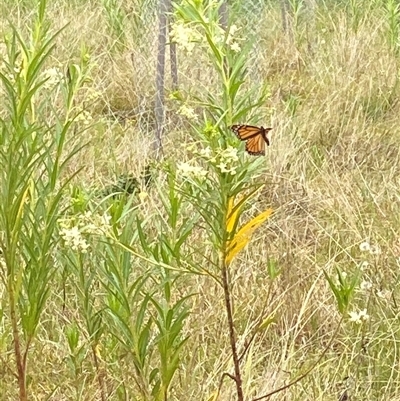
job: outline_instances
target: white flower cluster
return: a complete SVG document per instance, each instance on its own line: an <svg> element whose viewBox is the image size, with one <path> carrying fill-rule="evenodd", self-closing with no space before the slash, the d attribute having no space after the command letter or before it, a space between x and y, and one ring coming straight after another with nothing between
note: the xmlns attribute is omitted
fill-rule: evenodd
<svg viewBox="0 0 400 401"><path fill-rule="evenodd" d="M180 21L172 24L170 34L171 41L175 42L175 43L190 55L192 53L195 46L200 40L201 42L201 37L199 33L188 25Z"/></svg>
<svg viewBox="0 0 400 401"><path fill-rule="evenodd" d="M357 323L355 324L360 324L364 321L367 321L369 318L369 316L366 309L365 309L358 311L359 312L355 311L349 312L350 320L351 321Z"/></svg>
<svg viewBox="0 0 400 401"><path fill-rule="evenodd" d="M238 153L238 149L229 145L227 148L222 150L218 152L218 154L210 159L211 163L215 163L217 168L223 173L228 173L232 175L236 175L237 166L238 168L237 161L239 160Z"/></svg>
<svg viewBox="0 0 400 401"><path fill-rule="evenodd" d="M193 108L187 107L186 105L182 105L178 111L178 115L179 114L191 120L197 121L198 118Z"/></svg>
<svg viewBox="0 0 400 401"><path fill-rule="evenodd" d="M92 235L105 235L111 230L110 219L111 221L111 216L107 214L97 215L91 214L93 213L89 211L79 216L74 216L70 218L59 219L58 221L60 228L60 236L63 240L65 247L71 249L76 252L86 253L89 247L89 245L85 237Z"/></svg>
<svg viewBox="0 0 400 401"><path fill-rule="evenodd" d="M66 226L62 226L62 223L60 223L61 228L60 231L60 235L64 242L64 246L71 249L76 252L86 253L89 245L84 237L83 237L81 232L77 226L68 227Z"/></svg>
<svg viewBox="0 0 400 401"><path fill-rule="evenodd" d="M199 155L204 158L206 159L210 159L211 157L212 151L210 147L208 145L206 148L202 148L199 152Z"/></svg>
<svg viewBox="0 0 400 401"><path fill-rule="evenodd" d="M194 166L186 162L182 162L177 165L177 168L178 172L182 177L187 178L192 178L200 180L203 180L207 175L207 170L206 170L199 166Z"/></svg>
<svg viewBox="0 0 400 401"><path fill-rule="evenodd" d="M188 24L182 21L178 21L171 25L170 35L171 41L173 41L189 55L193 52L195 46L203 42L205 43L204 37L195 29ZM235 25L231 25L228 32L221 26L217 23L210 22L210 21L204 14L202 17L202 22L209 25L209 28L212 33L212 39L216 45L225 45L235 52L240 52L241 48L239 43L240 39L237 38L237 33L240 29Z"/></svg>
<svg viewBox="0 0 400 401"><path fill-rule="evenodd" d="M369 242L365 241L359 245L359 247L360 251L364 252L368 252L373 255L378 255L381 253L381 249L376 245L371 245Z"/></svg>
<svg viewBox="0 0 400 401"><path fill-rule="evenodd" d="M218 151L214 155L212 150L209 146L198 151L195 147L190 149L193 153L199 156L207 163L211 163L222 173L228 173L235 176L238 165L237 164L239 159L238 154L238 149L229 145L226 149L222 149ZM186 163L181 163L177 166L183 176L195 176L204 178L207 174L207 171L200 167L191 165Z"/></svg>
<svg viewBox="0 0 400 401"><path fill-rule="evenodd" d="M112 217L108 213L100 214L94 214L90 211L86 211L80 218L79 225L85 233L90 234L97 235L102 234L106 234L112 229L110 222Z"/></svg>

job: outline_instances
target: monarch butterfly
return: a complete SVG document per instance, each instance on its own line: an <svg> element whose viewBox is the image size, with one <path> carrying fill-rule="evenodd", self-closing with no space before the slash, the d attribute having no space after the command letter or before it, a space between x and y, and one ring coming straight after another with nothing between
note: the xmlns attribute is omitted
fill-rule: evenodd
<svg viewBox="0 0 400 401"><path fill-rule="evenodd" d="M239 139L243 141L247 141L245 149L251 155L265 155L265 142L269 147L270 143L267 134L272 128L268 128L260 127L249 125L234 125L230 127L232 131L236 134Z"/></svg>

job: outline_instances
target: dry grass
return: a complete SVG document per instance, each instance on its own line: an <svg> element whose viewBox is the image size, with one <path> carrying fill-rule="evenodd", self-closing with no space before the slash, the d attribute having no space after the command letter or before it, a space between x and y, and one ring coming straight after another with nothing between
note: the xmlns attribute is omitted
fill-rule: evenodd
<svg viewBox="0 0 400 401"><path fill-rule="evenodd" d="M339 318L334 299L321 270L332 272L335 267L351 272L364 261L370 263L362 278L373 283L372 295L357 294L356 303L360 309L367 307L371 319L362 327L346 321L320 365L298 385L270 400L339 400L345 375L351 378L346 382L355 400L400 400L398 361L398 275L400 255L400 195L398 72L399 59L386 45L386 26L383 14L377 11L362 20L354 33L348 13L340 9L330 17L325 9L318 15L314 33L301 28L297 43L290 42L281 32L279 10L267 8L256 27L259 37L254 63L248 63L252 85L263 80L269 82L271 95L264 111L265 121L273 125L272 142L266 157L265 187L254 208L262 210L270 206L274 209L274 216L257 234L255 241L241 255L232 271L234 308L241 346L262 312L275 314L275 322L251 344L244 367L244 386L248 399L282 385L316 361L335 330ZM150 158L154 125L153 106L154 100L156 25L151 16L147 30L138 31L126 22L125 42L119 47L99 3L70 5L53 2L48 13L55 30L69 22L54 53L54 64L63 70L77 59L83 45L87 49L93 63L91 78L82 92L82 99L94 93L97 99L89 108L95 125L90 133L92 142L71 168L84 167L78 181L88 187L103 186L125 171L139 173ZM181 370L174 381L171 400L206 400L216 388L223 372L232 371L221 288L210 279L202 276L188 279L185 284L198 294L192 300L192 312L185 325L189 337ZM82 396L73 395L76 388L66 363L67 351L63 327L65 317L60 312L61 300L54 294L49 304L31 355L32 399L41 400L55 388L51 400L99 399L89 360L84 367L81 384ZM189 92L213 85L207 77L208 69L197 57L187 58L180 53L179 64L182 89ZM175 147L177 140L188 139L187 125L176 113L177 105L167 100L166 157L186 158L181 147ZM107 384L114 390L130 368L123 363L107 366ZM16 399L15 382L4 366L0 371L2 399ZM3 320L0 329L0 351L11 365L10 328ZM13 20L23 31L30 12L8 6ZM362 253L358 246L363 240L375 245L381 250L376 256ZM267 263L274 263L281 271L279 278L271 283L267 273ZM220 400L234 400L233 384L226 381ZM384 290L391 292L393 298L381 299L375 295ZM121 399L113 391L110 399ZM313 38L311 50L307 38Z"/></svg>

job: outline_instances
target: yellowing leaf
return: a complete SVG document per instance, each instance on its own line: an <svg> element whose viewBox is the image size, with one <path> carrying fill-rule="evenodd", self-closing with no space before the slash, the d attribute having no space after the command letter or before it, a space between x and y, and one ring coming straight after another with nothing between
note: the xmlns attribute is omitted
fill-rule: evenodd
<svg viewBox="0 0 400 401"><path fill-rule="evenodd" d="M268 209L251 220L240 229L234 237L228 244L225 263L229 265L235 256L247 245L251 238L253 233L262 223L266 221L271 214L273 209Z"/></svg>
<svg viewBox="0 0 400 401"><path fill-rule="evenodd" d="M258 327L258 330L262 330L266 328L271 325L271 324L276 322L276 318L274 314L271 314L265 319L261 323Z"/></svg>
<svg viewBox="0 0 400 401"><path fill-rule="evenodd" d="M263 223L267 220L272 213L272 209L267 209L267 210L263 212L251 220L240 229L236 235L237 236L251 236L255 229L257 228Z"/></svg>
<svg viewBox="0 0 400 401"><path fill-rule="evenodd" d="M241 213L243 205L265 186L263 185L249 193L245 194L241 194L239 201L234 205L235 196L230 197L228 200L227 213L226 226L226 230L229 234L234 230L238 219Z"/></svg>
<svg viewBox="0 0 400 401"><path fill-rule="evenodd" d="M226 229L228 233L230 233L237 227L235 227L238 219L240 215L244 202L251 196L249 195L245 196L242 196L238 202L234 205L235 196L234 198L234 196L228 199L227 218L226 225Z"/></svg>
<svg viewBox="0 0 400 401"><path fill-rule="evenodd" d="M239 237L236 235L233 239L233 240L228 243L226 258L226 264L229 265L233 259L247 244L250 241L251 237L243 236Z"/></svg>
<svg viewBox="0 0 400 401"><path fill-rule="evenodd" d="M101 345L97 344L94 349L95 355L96 353L97 358L101 359Z"/></svg>
<svg viewBox="0 0 400 401"><path fill-rule="evenodd" d="M234 197L230 197L228 201L227 216L227 220L226 224L227 228L227 232L232 232L233 229L236 221L239 209L236 210L234 214L232 211L233 211L234 201Z"/></svg>
<svg viewBox="0 0 400 401"><path fill-rule="evenodd" d="M215 391L215 392L211 394L209 398L208 397L207 401L216 401L218 399L219 395L219 391Z"/></svg>

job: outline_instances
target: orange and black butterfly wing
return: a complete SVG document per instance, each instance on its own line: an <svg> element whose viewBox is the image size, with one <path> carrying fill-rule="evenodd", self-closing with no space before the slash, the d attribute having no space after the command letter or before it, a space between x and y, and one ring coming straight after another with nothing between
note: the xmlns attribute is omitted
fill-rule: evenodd
<svg viewBox="0 0 400 401"><path fill-rule="evenodd" d="M256 126L248 125L232 125L231 128L238 138L243 141L251 138L260 134L260 128Z"/></svg>
<svg viewBox="0 0 400 401"><path fill-rule="evenodd" d="M251 155L265 155L265 141L262 135L260 133L259 135L252 137L246 141L246 145L245 148L247 152Z"/></svg>
<svg viewBox="0 0 400 401"><path fill-rule="evenodd" d="M246 151L251 155L265 155L265 142L269 146L270 143L267 134L272 128L266 128L249 125L234 125L230 127L235 133L239 139L246 142Z"/></svg>

